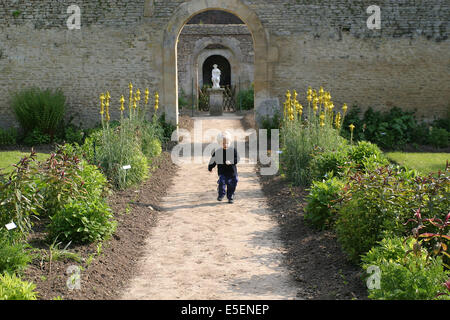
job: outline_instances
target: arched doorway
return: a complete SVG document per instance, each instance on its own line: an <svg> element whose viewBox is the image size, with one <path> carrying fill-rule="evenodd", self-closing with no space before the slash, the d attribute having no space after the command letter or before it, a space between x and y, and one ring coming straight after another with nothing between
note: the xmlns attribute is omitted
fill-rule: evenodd
<svg viewBox="0 0 450 320"><path fill-rule="evenodd" d="M255 72L254 79L255 101L255 111L258 115L258 109L263 107L264 103L271 98L271 92L270 83L272 71L272 66L271 62L275 59L276 51L272 49L269 56L269 50L267 34L262 24L257 15L240 0L211 0L209 1L195 0L180 4L177 8L169 21L165 30L162 48L163 60L163 89L162 102L164 103L167 119L174 123L178 124L178 92L177 69L177 42L181 31L186 23L195 15L210 10L220 10L229 12L237 16L246 24L252 35L255 54Z"/></svg>
<svg viewBox="0 0 450 320"><path fill-rule="evenodd" d="M229 61L224 57L220 55L212 55L205 60L202 67L203 85L212 86L212 81L211 76L214 64L216 64L221 71L221 77L220 86L231 86L231 66Z"/></svg>

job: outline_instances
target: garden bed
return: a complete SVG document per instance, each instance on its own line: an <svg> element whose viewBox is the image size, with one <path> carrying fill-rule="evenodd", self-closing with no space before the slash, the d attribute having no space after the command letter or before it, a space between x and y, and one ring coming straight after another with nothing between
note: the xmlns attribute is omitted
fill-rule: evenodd
<svg viewBox="0 0 450 320"><path fill-rule="evenodd" d="M329 231L316 231L304 223L304 214L303 209L306 204L307 191L300 187L291 186L287 180L278 174L273 176L264 176L260 174L260 167L257 166L258 174L263 191L273 214L280 227L280 235L285 247L284 261L290 271L292 278L299 282L300 296L305 299L323 299L332 300L367 299L367 290L361 277L362 269L350 263L337 242L336 235ZM246 114L242 120L242 124L246 130L255 128L254 114Z"/></svg>
<svg viewBox="0 0 450 320"><path fill-rule="evenodd" d="M143 246L151 228L155 225L159 214L158 206L170 185L177 168L171 161L169 152L164 152L155 162L156 168L153 172L150 179L138 187L114 193L107 201L115 213L115 218L118 222L118 227L112 238L104 242L99 250L96 244L74 246L67 249L78 254L82 259L81 263L68 259L60 261L52 261L50 271L50 262L35 259L24 272L23 280L33 281L36 285L40 299L48 300L58 296L66 300L77 299L96 300L115 299L119 298L121 290L135 274L135 266L141 255ZM71 265L82 267L80 278L81 290L69 290L66 283L70 276L66 272ZM35 227L36 232L31 240L33 247L48 250L48 245L44 244L45 234L38 223ZM90 256L94 258L88 266Z"/></svg>
<svg viewBox="0 0 450 320"><path fill-rule="evenodd" d="M158 157L154 159L150 169L150 178L140 185L121 191L115 191L108 197L107 201L113 212L118 225L116 230L110 238L102 242L83 245L70 244L65 253L62 243L56 247L57 241L52 246L47 239L47 233L45 228L48 224L48 218L36 222L27 242L30 246L29 251L34 253L34 259L21 274L22 280L34 282L39 299L45 300L61 298L65 300L106 300L119 299L123 289L136 274L136 266L142 254L145 241L158 219L160 202L166 194L178 167L171 160L170 150L173 143L168 142L164 147L164 152ZM80 289L70 290L67 282L77 267L80 273ZM193 125L193 120L183 115L180 119L180 127L190 130ZM37 150L49 152L53 152L54 148L50 146L40 146ZM13 146L9 150L29 151L25 147Z"/></svg>
<svg viewBox="0 0 450 320"><path fill-rule="evenodd" d="M271 176L261 176L258 171L261 185L274 217L279 223L281 230L280 234L286 248L285 261L294 279L300 283L302 297L306 299L344 300L355 299L367 299L367 290L361 277L362 269L348 262L337 241L336 235L329 231L317 231L306 225L304 221L304 214L303 209L306 203L307 192L300 187L292 187L281 175Z"/></svg>

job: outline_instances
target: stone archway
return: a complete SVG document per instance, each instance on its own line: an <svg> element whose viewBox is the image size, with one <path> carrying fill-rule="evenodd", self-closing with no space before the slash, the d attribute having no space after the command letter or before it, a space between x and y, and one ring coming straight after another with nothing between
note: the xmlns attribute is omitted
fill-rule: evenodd
<svg viewBox="0 0 450 320"><path fill-rule="evenodd" d="M163 89L162 100L168 120L174 123L178 124L178 93L177 66L177 44L178 38L185 24L194 16L199 13L209 10L223 10L234 14L244 21L252 35L255 55L254 67L255 69L254 81L255 97L255 111L257 115L269 99L271 104L277 102L271 99L271 93L270 84L272 69L270 64L275 58L276 50L269 48L269 44L268 35L265 30L257 15L240 0L193 0L182 4L175 10L165 30L162 48L163 58Z"/></svg>

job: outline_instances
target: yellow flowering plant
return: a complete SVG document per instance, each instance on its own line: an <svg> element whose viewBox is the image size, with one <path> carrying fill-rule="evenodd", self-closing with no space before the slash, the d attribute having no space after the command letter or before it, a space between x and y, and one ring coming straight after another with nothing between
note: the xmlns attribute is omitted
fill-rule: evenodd
<svg viewBox="0 0 450 320"><path fill-rule="evenodd" d="M307 102L307 108L303 107L300 101L302 97L294 90L286 92L285 99L283 106L284 112L284 118L281 129L281 142L283 150L281 157L281 163L284 167L287 175L294 183L307 186L311 180L309 164L313 153L319 150L332 150L345 143L345 139L340 136L340 134L347 110L344 105L342 112L335 112L336 107L334 103L331 99L331 93L326 91L322 86L319 90L308 87L304 97Z"/></svg>

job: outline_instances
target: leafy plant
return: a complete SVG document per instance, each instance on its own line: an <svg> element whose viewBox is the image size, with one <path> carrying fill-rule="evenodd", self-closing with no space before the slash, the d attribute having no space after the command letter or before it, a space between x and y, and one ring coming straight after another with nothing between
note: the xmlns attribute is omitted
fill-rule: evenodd
<svg viewBox="0 0 450 320"><path fill-rule="evenodd" d="M81 202L72 202L65 205L64 208L51 217L51 222L48 227L50 237L54 239L59 236L63 241L71 241L79 243L89 243L103 240L114 232L117 222L113 219L113 215L109 207L103 201L97 200L89 203Z"/></svg>
<svg viewBox="0 0 450 320"><path fill-rule="evenodd" d="M17 168L10 174L8 179L0 184L0 225L3 226L13 221L22 233L30 231L32 227L31 216L37 216L42 208L41 204L42 198L36 179L38 172L36 161L36 154L33 150L29 157L22 158L20 162L13 167Z"/></svg>
<svg viewBox="0 0 450 320"><path fill-rule="evenodd" d="M267 130L267 137L270 142L272 131L273 130L279 130L281 127L282 123L282 119L281 119L279 114L275 113L272 117L268 116L263 117L261 121L261 129L263 129Z"/></svg>
<svg viewBox="0 0 450 320"><path fill-rule="evenodd" d="M380 165L378 166L383 166L389 164L388 160L384 156L382 152L377 145L366 141L360 141L355 145L350 148L349 153L350 158L355 164L359 165L364 168L364 164L369 160L376 162Z"/></svg>
<svg viewBox="0 0 450 320"><path fill-rule="evenodd" d="M386 232L394 236L407 236L407 231L405 223L419 207L426 218L432 218L450 208L449 185L449 170L441 174L439 178L435 178L431 173L428 177L418 176L415 171L410 171L400 167L388 166L365 172L357 172L349 178L342 200L342 205L336 225L338 240L353 261L357 262L360 255L365 253L379 241L381 240Z"/></svg>
<svg viewBox="0 0 450 320"><path fill-rule="evenodd" d="M336 211L335 205L336 206L340 197L341 190L342 190L345 184L336 178L331 178L322 182L314 181L309 194L307 197L307 205L305 209L305 220L315 227L321 229L325 229L334 223Z"/></svg>
<svg viewBox="0 0 450 320"><path fill-rule="evenodd" d="M17 130L14 128L4 129L0 128L0 146L8 145L12 145L16 144L18 135Z"/></svg>
<svg viewBox="0 0 450 320"><path fill-rule="evenodd" d="M313 180L319 180L325 179L331 176L340 176L344 175L345 169L348 165L349 159L348 151L349 153L349 148L346 144L342 144L339 150L335 150L320 152L314 155L310 163L311 173Z"/></svg>
<svg viewBox="0 0 450 320"><path fill-rule="evenodd" d="M43 90L36 88L29 88L14 94L12 98L11 104L17 119L24 131L26 136L36 130L33 135L36 137L38 132L49 136L52 141L64 115L66 99L62 91L59 88L53 91L49 89Z"/></svg>
<svg viewBox="0 0 450 320"><path fill-rule="evenodd" d="M71 242L69 241L64 248L61 249L62 242L57 242L57 238L56 236L53 242L50 246L49 249L49 253L47 257L47 260L51 262L52 261L61 261L59 260L69 259L77 262L81 262L81 258L77 253L69 251L68 248L70 246Z"/></svg>
<svg viewBox="0 0 450 320"><path fill-rule="evenodd" d="M38 145L49 144L51 141L51 135L42 133L40 129L34 129L33 131L28 134L27 135L24 140L24 143L28 146L34 146Z"/></svg>
<svg viewBox="0 0 450 320"><path fill-rule="evenodd" d="M77 128L73 126L69 126L65 129L64 138L65 142L68 143L76 143L80 145L83 144L84 138L84 131L81 129Z"/></svg>
<svg viewBox="0 0 450 320"><path fill-rule="evenodd" d="M380 287L369 290L369 298L373 299L392 300L423 300L450 299L450 297L441 295L445 288L444 284L450 275L450 272L445 270L443 266L441 257L432 258L428 254L426 250L417 246L414 239L407 239L406 241L399 237L390 237L382 240L366 254L362 257L363 269L367 271L370 266L377 266L380 270Z"/></svg>
<svg viewBox="0 0 450 320"><path fill-rule="evenodd" d="M429 144L437 148L445 148L449 146L450 144L450 134L446 129L440 128L432 128L429 135L428 140Z"/></svg>
<svg viewBox="0 0 450 320"><path fill-rule="evenodd" d="M4 273L6 274L0 275L0 300L37 300L37 294L35 291L36 286L32 283L23 281L18 277L14 274Z"/></svg>
<svg viewBox="0 0 450 320"><path fill-rule="evenodd" d="M0 235L0 273L8 272L13 273L23 270L27 265L31 262L32 258L26 251L27 245L19 241L11 241L4 236Z"/></svg>
<svg viewBox="0 0 450 320"><path fill-rule="evenodd" d="M63 147L58 147L57 151L50 156L43 164L41 170L39 184L44 199L43 203L44 211L41 213L51 216L56 213L69 202L81 199L87 199L88 195L85 185L80 174L82 170L81 165L81 159L76 156L71 156L66 154Z"/></svg>
<svg viewBox="0 0 450 320"><path fill-rule="evenodd" d="M240 110L250 110L254 109L254 89L253 84L250 89L245 90L241 90L238 94L237 99L238 103L238 107L240 107Z"/></svg>

